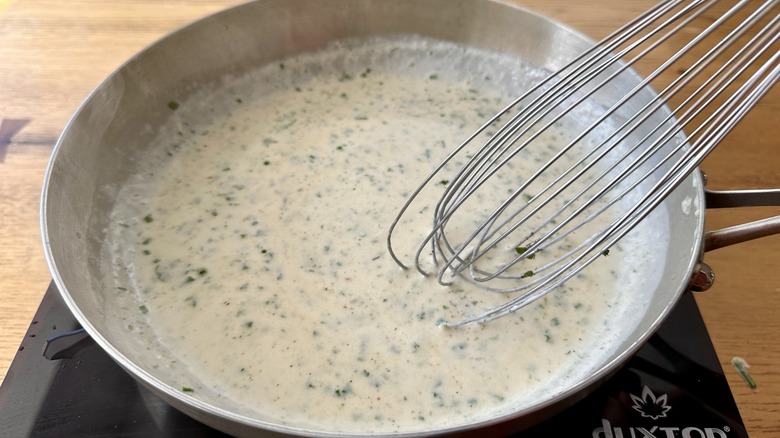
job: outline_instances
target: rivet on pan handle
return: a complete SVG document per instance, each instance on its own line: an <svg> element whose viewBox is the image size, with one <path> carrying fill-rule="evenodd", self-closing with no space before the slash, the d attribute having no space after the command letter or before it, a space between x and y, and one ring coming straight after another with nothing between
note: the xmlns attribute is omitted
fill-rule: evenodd
<svg viewBox="0 0 780 438"><path fill-rule="evenodd" d="M693 272L689 286L690 290L694 292L702 292L707 290L714 284L715 278L714 272L707 263L699 262Z"/></svg>

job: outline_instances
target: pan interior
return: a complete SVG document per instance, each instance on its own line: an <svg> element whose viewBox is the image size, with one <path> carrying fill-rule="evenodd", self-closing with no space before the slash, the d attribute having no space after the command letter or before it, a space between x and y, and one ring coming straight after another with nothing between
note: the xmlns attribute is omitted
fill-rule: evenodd
<svg viewBox="0 0 780 438"><path fill-rule="evenodd" d="M374 181L412 156L432 166L455 144L546 70L546 63L520 53L501 53L444 42L439 35L347 38L305 54L270 59L250 68L217 72L189 87L148 89L149 100L131 95L147 82L135 83L147 58L142 58L98 89L65 133L53 160L46 203L46 230L56 279L72 308L102 345L127 369L172 398L250 425L300 431L382 434L456 428L533 411L582 386L629 350L656 325L679 292L697 248L693 243L670 257L667 241L696 241L698 230L698 179L692 178L626 240L616 284L587 299L577 290L560 294L535 308L489 325L447 331L435 326L436 319L503 302L503 297L442 289L427 280L398 272L385 253L382 238L390 219L386 212L346 234L341 227L357 224L367 210L393 212L423 174L391 175L391 183ZM329 252L351 253L369 247L361 263L320 270ZM280 367L304 370L296 382L301 392L275 395L266 387L287 379ZM345 178L356 188L374 187L372 195L326 192L326 185ZM474 377L492 378L492 388L517 385L505 393L466 394L464 390L483 386ZM337 327L344 315L322 314L330 300L361 327L345 331ZM281 274L268 261L304 255L305 263ZM285 219L316 218L307 239ZM415 361L392 370L383 349ZM297 164L293 173L277 181L276 166L286 160ZM304 337L281 337L294 329L321 340L303 348ZM217 238L226 238L227 253L210 254ZM290 291L293 286L318 290L313 299ZM339 290L346 284L358 282L361 295ZM183 241L165 240L191 227ZM207 184L215 180L231 181L218 189ZM503 347L491 341L498 335L508 337ZM226 229L225 219L247 222ZM382 391L391 386L407 388L387 395ZM327 404L340 414L317 410ZM420 369L447 371L443 374L421 373ZM560 338L582 337L571 345ZM329 357L315 360L317 348ZM349 201L359 206L350 217ZM361 133L366 122L377 123Z"/></svg>
<svg viewBox="0 0 780 438"><path fill-rule="evenodd" d="M144 168L121 189L110 223L126 225L111 228L106 248L115 270L117 296L143 320L127 326L128 335L143 327L170 356L144 365L172 370L163 381L209 403L221 404L225 398L243 415L315 430L387 433L460 426L501 416L554 396L591 375L615 350L623 335L636 326L635 314L646 305L654 284L639 284L638 278L658 279L666 226L661 216L612 250L612 256L578 279L524 311L489 324L450 329L437 328L436 320L460 317L503 302L508 298L459 284L445 289L412 271L402 273L385 253L383 236L390 220L412 186L459 141L505 103L503 98L544 73L511 58L418 38L346 41L312 55L286 59L173 105L176 112L139 164ZM425 230L433 197L420 203L421 214L403 225L412 238Z"/></svg>

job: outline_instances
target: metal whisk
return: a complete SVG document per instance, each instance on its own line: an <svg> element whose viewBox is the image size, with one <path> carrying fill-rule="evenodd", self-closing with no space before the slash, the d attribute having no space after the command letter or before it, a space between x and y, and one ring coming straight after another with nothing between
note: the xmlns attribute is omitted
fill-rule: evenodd
<svg viewBox="0 0 780 438"><path fill-rule="evenodd" d="M671 0L662 2L618 30L512 102L453 151L411 195L392 224L386 240L393 259L406 269L393 248L393 234L414 200L427 186L446 186L432 210L432 227L414 255L414 266L425 275L437 274L440 284L449 284L451 278L458 275L491 291L511 294L505 304L461 321L443 323L452 326L495 319L515 311L540 298L585 269L649 215L698 165L776 82L780 76L778 41L780 26L779 1L732 1L716 19L701 25L704 12L720 9L718 0ZM631 66L649 63L655 66L643 80L632 73ZM679 73L674 80L659 87L655 84L665 70ZM520 175L516 167L537 160L537 169ZM491 196L487 210L479 205ZM432 267L428 267L427 252L432 253Z"/></svg>

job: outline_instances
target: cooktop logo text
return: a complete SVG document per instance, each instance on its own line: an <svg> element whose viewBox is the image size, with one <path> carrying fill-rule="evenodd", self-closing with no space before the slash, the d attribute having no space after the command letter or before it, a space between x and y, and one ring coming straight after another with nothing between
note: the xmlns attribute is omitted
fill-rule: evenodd
<svg viewBox="0 0 780 438"><path fill-rule="evenodd" d="M602 426L593 430L592 437L597 438L728 438L729 427L720 428L704 427L672 427L655 425L651 427L625 427L613 426L608 419L602 419ZM668 404L668 398L666 394L657 396L645 385L640 396L629 394L633 403L632 408L638 412L644 418L655 420L667 417L667 413L673 408Z"/></svg>

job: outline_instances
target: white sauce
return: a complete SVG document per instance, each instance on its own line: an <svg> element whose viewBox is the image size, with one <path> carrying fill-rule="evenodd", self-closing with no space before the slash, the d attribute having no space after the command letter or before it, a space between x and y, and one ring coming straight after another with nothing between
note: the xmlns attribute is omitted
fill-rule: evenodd
<svg viewBox="0 0 780 438"><path fill-rule="evenodd" d="M400 271L385 251L385 232L408 193L453 146L504 105L526 80L541 73L503 58L432 42L404 40L387 45L381 42L348 52L339 48L273 65L246 77L232 79L215 92L180 103L159 141L158 153L149 153L147 171L125 188L113 215L116 222L127 225L116 234L131 239L135 250L128 256L116 249L117 262L132 273L132 284L120 285L136 294L157 335L194 374L171 384L217 405L206 393L232 399L266 419L315 430L380 433L448 427L491 418L531 404L592 373L616 335L612 318L632 311L618 296L615 279L626 266L618 262L647 256L642 251L611 255L584 275L526 309L489 324L446 329L435 326L437 320L467 316L504 302L506 297L457 285L451 291L416 273ZM422 234L404 232L398 245L411 251ZM418 229L423 232L431 219L420 213Z"/></svg>

